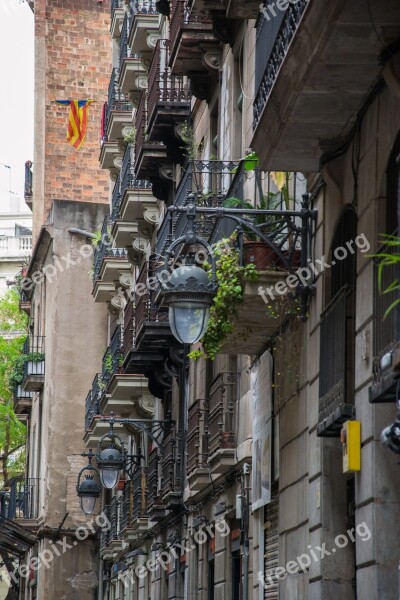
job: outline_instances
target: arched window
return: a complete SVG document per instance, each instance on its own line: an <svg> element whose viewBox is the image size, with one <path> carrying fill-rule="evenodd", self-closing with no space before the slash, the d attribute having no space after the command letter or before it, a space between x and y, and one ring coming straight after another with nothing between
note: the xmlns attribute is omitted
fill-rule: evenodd
<svg viewBox="0 0 400 600"><path fill-rule="evenodd" d="M373 364L374 381L370 390L370 401L375 402L395 401L398 375L398 361L396 357L400 348L400 305L396 306L386 315L388 309L399 296L398 290L385 294L381 292L386 289L394 282L400 279L400 265L394 265L384 268L379 286L378 264L380 260L376 260L374 266L374 310L373 333L374 365ZM399 236L400 232L400 134L399 134L390 155L386 172L386 231L381 233ZM399 247L384 244L378 249L378 253L399 254Z"/></svg>
<svg viewBox="0 0 400 600"><path fill-rule="evenodd" d="M319 412L319 421L317 431L319 436L339 436L342 423L352 417L354 401L354 363L355 319L356 252L354 241L357 235L357 217L352 206L348 205L343 212L336 229L331 246L329 261L330 267L327 289L327 304L321 316L320 365Z"/></svg>

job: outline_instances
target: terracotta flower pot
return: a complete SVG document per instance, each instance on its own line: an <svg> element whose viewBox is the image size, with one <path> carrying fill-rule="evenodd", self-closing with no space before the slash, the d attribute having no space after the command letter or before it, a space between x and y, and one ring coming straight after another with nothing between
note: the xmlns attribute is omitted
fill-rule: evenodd
<svg viewBox="0 0 400 600"><path fill-rule="evenodd" d="M254 242L252 241L244 242L244 256L246 264L254 264L257 270L266 270L270 268L279 266L279 259L273 249L263 242L258 241Z"/></svg>

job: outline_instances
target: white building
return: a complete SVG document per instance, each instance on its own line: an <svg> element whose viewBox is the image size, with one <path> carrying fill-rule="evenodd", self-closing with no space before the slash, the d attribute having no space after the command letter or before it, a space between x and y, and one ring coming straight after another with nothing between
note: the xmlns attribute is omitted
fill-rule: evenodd
<svg viewBox="0 0 400 600"><path fill-rule="evenodd" d="M9 199L6 195L1 201L0 218L0 295L7 291L8 283L14 281L16 275L23 265L28 263L32 248L32 213L23 200L17 196L13 196Z"/></svg>

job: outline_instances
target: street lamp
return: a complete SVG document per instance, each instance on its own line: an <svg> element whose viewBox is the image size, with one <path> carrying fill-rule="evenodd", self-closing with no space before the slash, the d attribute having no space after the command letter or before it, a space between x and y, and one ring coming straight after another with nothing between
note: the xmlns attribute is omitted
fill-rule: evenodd
<svg viewBox="0 0 400 600"><path fill-rule="evenodd" d="M113 424L111 421L110 427L110 431L99 440L98 451L96 458L102 485L107 489L113 489L117 484L120 478L121 472L125 463L125 451L124 444L117 434L114 433ZM110 446L102 449L103 440L111 440ZM121 449L121 451L116 447L115 440L117 440Z"/></svg>
<svg viewBox="0 0 400 600"><path fill-rule="evenodd" d="M167 280L160 279L162 304L169 308L169 323L174 337L183 344L190 345L199 341L204 335L207 329L211 305L217 289L216 274L216 263L211 246L203 239L196 234L195 230L196 208L194 194L188 195L187 217L188 225L186 233L173 242L166 251L164 265L169 275ZM200 246L205 248L211 267L210 275L203 269L195 264L196 260L196 254L187 252L189 247L195 250ZM186 262L190 263L172 270L170 262L175 256L176 249L180 246L185 246L186 252Z"/></svg>
<svg viewBox="0 0 400 600"><path fill-rule="evenodd" d="M163 288L163 302L169 309L169 323L174 337L183 344L191 345L199 341L205 333L208 325L210 309L215 291L215 286L211 284L206 271L199 267L192 265L180 267L173 272L169 280Z"/></svg>
<svg viewBox="0 0 400 600"><path fill-rule="evenodd" d="M81 508L84 513L88 515L93 513L97 499L100 495L101 488L100 484L96 481L95 476L99 474L97 469L92 466L92 460L94 456L91 449L87 455L89 458L89 464L87 465L80 471L76 488L77 490L77 494L80 499Z"/></svg>

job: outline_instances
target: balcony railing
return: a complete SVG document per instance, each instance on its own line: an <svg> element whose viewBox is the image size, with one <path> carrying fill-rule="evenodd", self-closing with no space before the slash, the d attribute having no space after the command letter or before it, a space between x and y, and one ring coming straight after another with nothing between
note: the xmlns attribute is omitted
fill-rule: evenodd
<svg viewBox="0 0 400 600"><path fill-rule="evenodd" d="M150 520L156 519L158 515L162 514L165 509L160 496L161 491L159 485L159 471L160 455L158 449L156 448L150 452L148 466L148 509Z"/></svg>
<svg viewBox="0 0 400 600"><path fill-rule="evenodd" d="M5 258L9 259L16 258L23 258L30 254L32 250L32 235L25 235L23 236L0 236L0 260Z"/></svg>
<svg viewBox="0 0 400 600"><path fill-rule="evenodd" d="M111 3L111 17L112 17L115 10L123 8L125 3L124 0L112 0Z"/></svg>
<svg viewBox="0 0 400 600"><path fill-rule="evenodd" d="M204 399L200 399L195 401L189 409L188 414L187 456L187 473L189 475L198 469L208 468L208 447L209 433L208 429L209 409L209 401Z"/></svg>
<svg viewBox="0 0 400 600"><path fill-rule="evenodd" d="M0 492L0 515L9 519L35 519L38 515L38 485L39 479L29 478L25 480L14 479L11 484L9 491Z"/></svg>
<svg viewBox="0 0 400 600"><path fill-rule="evenodd" d="M145 468L138 468L134 473L132 479L125 484L124 497L123 524L123 529L130 528L137 520L147 518L147 474Z"/></svg>
<svg viewBox="0 0 400 600"><path fill-rule="evenodd" d="M121 171L121 197L123 196L126 190L131 189L138 190L147 189L151 189L151 185L150 181L137 179L135 174L134 167L134 145L129 144L126 149L124 154L122 166Z"/></svg>
<svg viewBox="0 0 400 600"><path fill-rule="evenodd" d="M128 99L127 95L121 91L118 83L119 69L115 68L114 67L110 80L108 91L108 99L105 112L103 129L105 134L107 134L108 128L111 118L112 112L115 111L130 113L132 110L132 106ZM111 139L106 141L112 141Z"/></svg>
<svg viewBox="0 0 400 600"><path fill-rule="evenodd" d="M195 15L192 13L191 6L192 2L188 0L171 0L171 10L170 33L170 39L171 55L175 55L181 30L186 28L190 28L194 30L199 30L197 33L197 38L204 27L212 31L212 20L206 16Z"/></svg>
<svg viewBox="0 0 400 600"><path fill-rule="evenodd" d="M168 322L168 310L165 308L161 308L155 301L156 290L151 290L148 284L148 278L152 276L152 273L149 273L149 263L146 262L142 267L138 278L136 282L136 290L140 290L135 292L135 304L136 308L135 313L135 328L136 336L139 337L143 327L149 322L153 323L164 322Z"/></svg>
<svg viewBox="0 0 400 600"><path fill-rule="evenodd" d="M132 12L130 12L125 14L124 20L122 25L120 39L119 67L121 68L122 64L125 59L134 58L140 58L140 55L136 53L132 53L130 48L128 44L129 36L130 29L132 21Z"/></svg>
<svg viewBox="0 0 400 600"><path fill-rule="evenodd" d="M256 75L259 80L259 86L254 103L254 109L253 128L256 129L269 96L279 72L280 68L284 61L291 43L295 35L300 22L308 4L308 0L299 0L294 4L291 3L285 12L277 33L274 29L282 18L278 15L277 20L271 19L270 26L268 20L260 17L257 32L256 67ZM269 47L270 39L274 40L273 46ZM262 72L262 76L258 75Z"/></svg>
<svg viewBox="0 0 400 600"><path fill-rule="evenodd" d="M115 183L112 194L111 222L114 223L119 217L121 202L121 179L119 174Z"/></svg>
<svg viewBox="0 0 400 600"><path fill-rule="evenodd" d="M158 40L149 70L148 79L148 98L147 107L149 130L151 130L155 116L156 109L158 104L171 103L179 103L185 106L189 107L191 95L190 91L182 76L173 76L168 65L169 57L168 52L169 44L168 40ZM168 107L170 112L172 107Z"/></svg>
<svg viewBox="0 0 400 600"><path fill-rule="evenodd" d="M354 292L352 286L344 286L336 295L321 315L320 365L319 384L319 422L317 432L321 435L330 435L335 436L339 435L342 423L352 416L352 408L354 401L351 395L351 375L352 371L350 363L352 354L354 350L351 330L354 324L349 316L350 312L349 307L354 300Z"/></svg>
<svg viewBox="0 0 400 600"><path fill-rule="evenodd" d="M232 449L236 444L234 423L237 383L237 377L236 373L230 372L222 372L215 380L211 386L210 391L209 435L209 459L214 454L221 450Z"/></svg>
<svg viewBox="0 0 400 600"><path fill-rule="evenodd" d="M136 112L135 121L136 133L135 156L135 169L137 165L137 160L139 156L141 156L147 135L147 130L146 132L147 124L146 106L147 104L147 92L143 91L141 94L139 104Z"/></svg>
<svg viewBox="0 0 400 600"><path fill-rule="evenodd" d="M92 421L95 416L100 414L100 403L101 399L105 386L102 380L102 373L97 373L93 380L92 386L86 398L85 407L85 432L89 429Z"/></svg>
<svg viewBox="0 0 400 600"><path fill-rule="evenodd" d="M132 7L132 11L134 15L139 14L158 14L156 6L156 0L135 0L131 3Z"/></svg>
<svg viewBox="0 0 400 600"><path fill-rule="evenodd" d="M103 383L107 386L115 373L121 368L122 362L121 339L121 327L117 326L113 334L110 345L107 349L103 357L102 364L102 379Z"/></svg>
<svg viewBox="0 0 400 600"><path fill-rule="evenodd" d="M33 191L32 186L33 177L32 168L32 162L30 161L26 161L25 164L25 174L24 191L24 195L25 199L27 199L31 200Z"/></svg>
<svg viewBox="0 0 400 600"><path fill-rule="evenodd" d="M110 228L111 220L109 216L106 216L104 220L101 232L101 238L96 247L94 254L93 283L95 283L99 278L102 264L104 259L109 257L120 258L124 258L128 255L125 249L115 248L111 247Z"/></svg>
<svg viewBox="0 0 400 600"><path fill-rule="evenodd" d="M197 206L221 207L232 184L234 176L232 171L239 166L239 161L225 161L213 160L203 161L190 161L176 191L174 205L179 206L186 206L188 202L188 195L194 193ZM183 214L177 213L171 218L168 213L161 226L157 236L156 254L159 259L164 256L165 251L172 240L184 234L188 223ZM199 235L206 237L211 234L215 218L199 220L197 230Z"/></svg>

